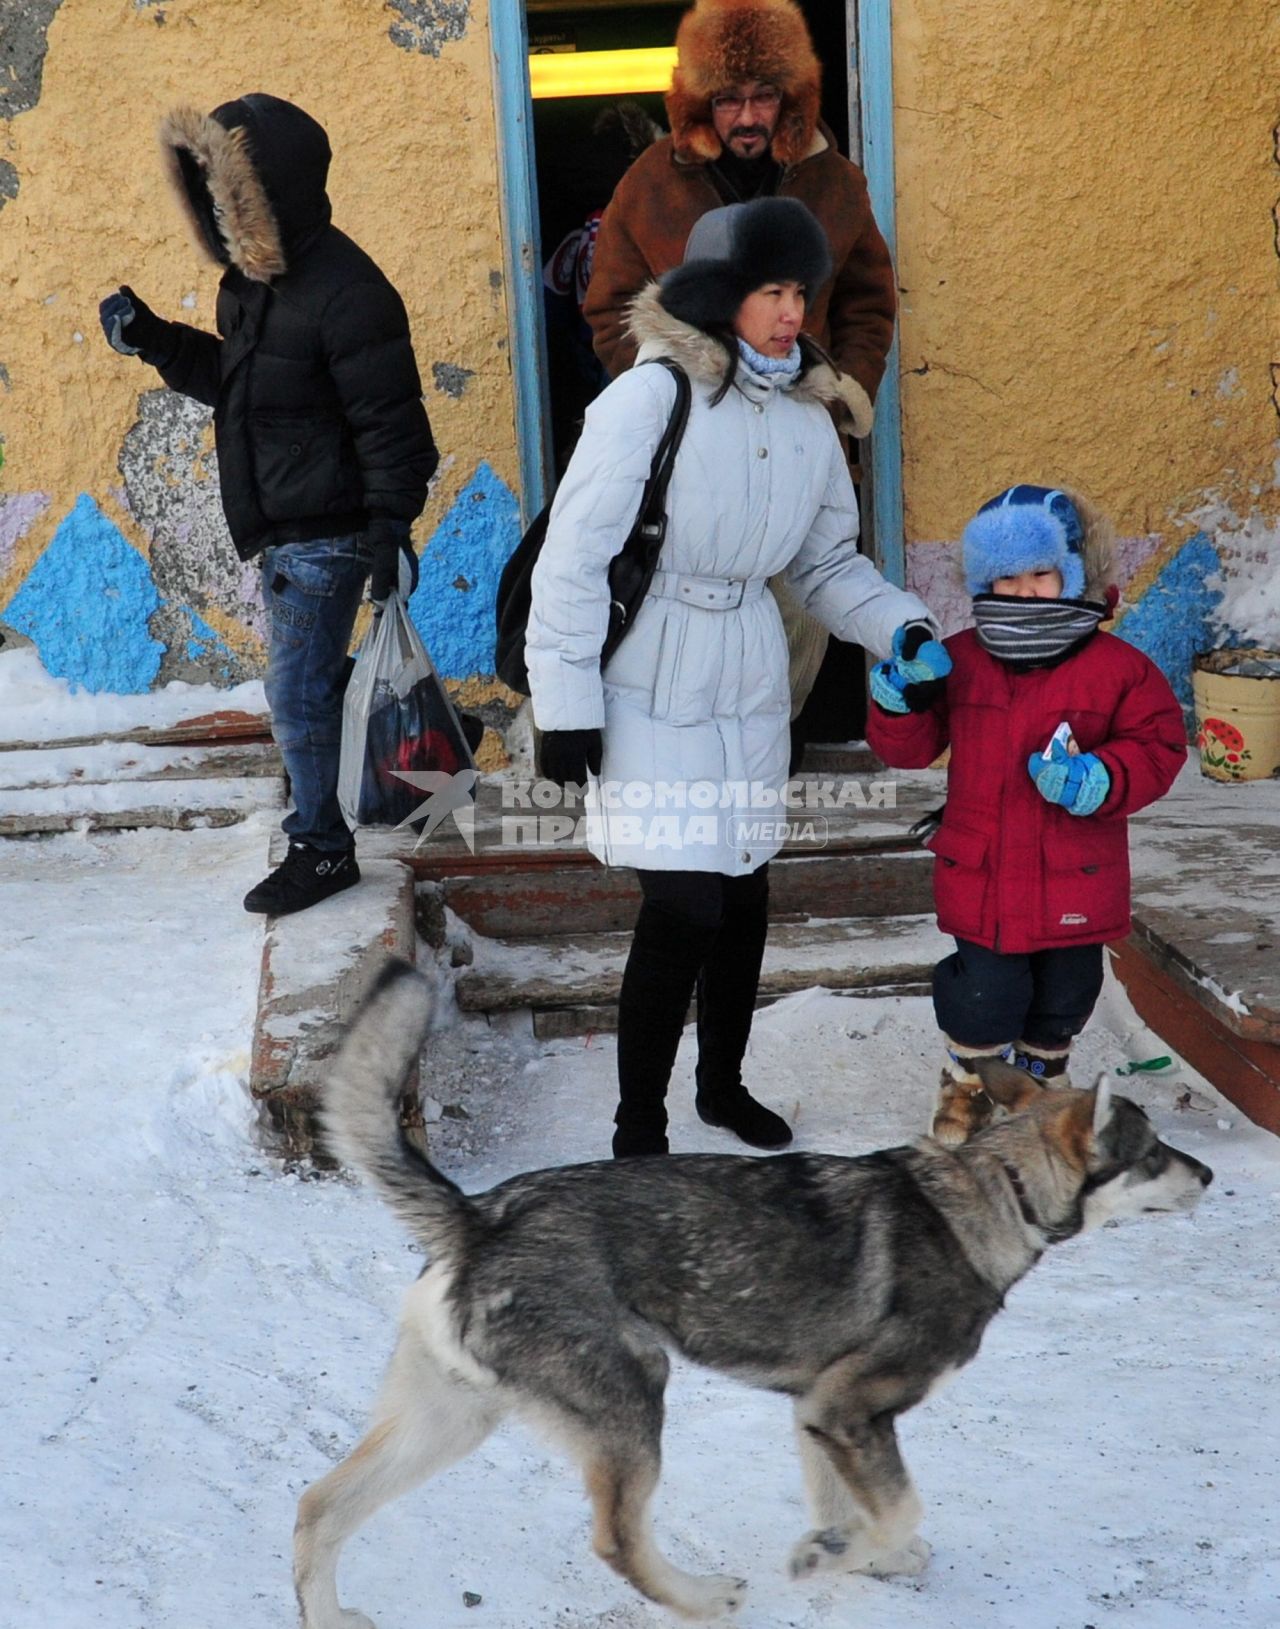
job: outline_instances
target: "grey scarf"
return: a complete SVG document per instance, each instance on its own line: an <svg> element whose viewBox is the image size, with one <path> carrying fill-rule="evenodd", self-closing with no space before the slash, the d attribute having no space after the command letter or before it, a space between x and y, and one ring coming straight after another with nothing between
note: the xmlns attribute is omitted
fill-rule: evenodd
<svg viewBox="0 0 1280 1629"><path fill-rule="evenodd" d="M1051 666L1067 657L1088 640L1111 611L1106 604L1082 600L1053 600L993 594L976 595L973 602L977 636L983 648L996 658L1015 667Z"/></svg>

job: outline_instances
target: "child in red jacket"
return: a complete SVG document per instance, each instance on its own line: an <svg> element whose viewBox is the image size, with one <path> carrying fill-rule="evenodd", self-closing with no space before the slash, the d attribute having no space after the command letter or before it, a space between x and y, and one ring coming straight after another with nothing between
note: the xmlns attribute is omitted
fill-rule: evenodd
<svg viewBox="0 0 1280 1629"><path fill-rule="evenodd" d="M982 1058L1008 1057L1040 1077L1063 1076L1072 1040L1092 1013L1103 982L1102 944L1125 937L1131 925L1127 817L1167 792L1184 760L1186 735L1180 706L1160 671L1135 647L1098 629L1114 607L1111 527L1083 498L1059 490L1021 484L997 495L970 521L961 538L966 584L974 598L975 628L895 654L872 670L868 740L887 765L925 768L950 746L947 802L940 827L929 843L936 857L934 885L939 927L956 938L956 950L935 968L932 997L949 1054L932 1133L945 1143L962 1143L993 1114L975 1067Z"/></svg>

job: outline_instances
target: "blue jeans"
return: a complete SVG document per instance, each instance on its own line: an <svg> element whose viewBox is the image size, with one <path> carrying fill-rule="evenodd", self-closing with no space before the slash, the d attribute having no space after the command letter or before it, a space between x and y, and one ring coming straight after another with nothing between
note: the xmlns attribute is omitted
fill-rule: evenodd
<svg viewBox="0 0 1280 1629"><path fill-rule="evenodd" d="M282 823L285 834L325 852L345 850L353 841L336 799L347 652L369 564L355 535L277 546L265 550L262 561L263 600L269 617L269 654L265 688L274 737L290 780L294 807Z"/></svg>

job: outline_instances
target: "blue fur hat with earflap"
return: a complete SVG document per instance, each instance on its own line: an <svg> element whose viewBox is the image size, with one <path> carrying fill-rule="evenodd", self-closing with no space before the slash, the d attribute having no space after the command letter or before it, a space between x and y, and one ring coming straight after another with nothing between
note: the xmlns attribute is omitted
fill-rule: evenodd
<svg viewBox="0 0 1280 1629"><path fill-rule="evenodd" d="M1086 577L1082 548L1086 531L1076 507L1064 491L1031 485L1017 485L1005 490L984 504L965 528L961 538L966 588L971 595L991 593L994 580L1036 570L1058 569L1063 579L1062 598L1076 600L1085 597Z"/></svg>

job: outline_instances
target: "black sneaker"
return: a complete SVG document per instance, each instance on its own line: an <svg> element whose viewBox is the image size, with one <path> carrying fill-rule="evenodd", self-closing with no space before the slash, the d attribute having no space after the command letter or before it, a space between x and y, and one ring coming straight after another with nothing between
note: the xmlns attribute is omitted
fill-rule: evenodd
<svg viewBox="0 0 1280 1629"><path fill-rule="evenodd" d="M784 1119L754 1099L744 1088L721 1096L698 1093L695 1099L695 1108L700 1119L707 1125L728 1130L750 1146L766 1149L785 1147L792 1141L792 1131Z"/></svg>
<svg viewBox="0 0 1280 1629"><path fill-rule="evenodd" d="M271 874L252 889L244 898L244 908L252 913L280 916L303 910L357 883L361 879L353 847L337 851L321 851L304 842L290 841L287 857Z"/></svg>

